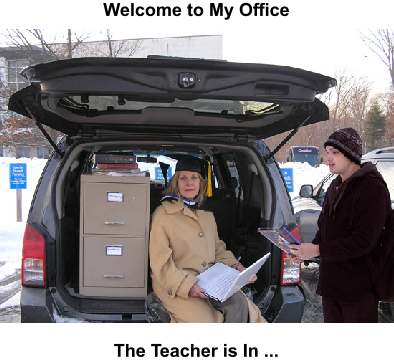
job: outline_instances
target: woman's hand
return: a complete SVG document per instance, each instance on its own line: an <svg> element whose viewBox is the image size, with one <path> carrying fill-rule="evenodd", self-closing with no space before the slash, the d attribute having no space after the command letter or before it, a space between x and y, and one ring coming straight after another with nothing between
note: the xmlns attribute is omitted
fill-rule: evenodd
<svg viewBox="0 0 394 361"><path fill-rule="evenodd" d="M205 290L202 288L196 283L190 288L189 293L188 292L189 297L193 297L208 298L205 294Z"/></svg>
<svg viewBox="0 0 394 361"><path fill-rule="evenodd" d="M235 268L239 271L241 272L245 270L246 269L243 265L239 263ZM257 276L255 275L253 275L247 284L249 284L253 283L257 280Z"/></svg>
<svg viewBox="0 0 394 361"><path fill-rule="evenodd" d="M292 245L288 246L292 249L293 256L297 258L302 260L306 260L311 259L320 255L319 246L311 243L302 243L304 244L296 245Z"/></svg>

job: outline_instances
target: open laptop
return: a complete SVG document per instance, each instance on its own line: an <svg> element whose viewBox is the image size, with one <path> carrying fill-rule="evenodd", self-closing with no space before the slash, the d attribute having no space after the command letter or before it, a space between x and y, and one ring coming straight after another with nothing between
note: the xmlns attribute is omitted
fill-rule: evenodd
<svg viewBox="0 0 394 361"><path fill-rule="evenodd" d="M199 277L198 285L205 290L205 294L210 297L222 302L226 300L248 283L251 278L256 274L269 257L271 253L267 253L266 255L241 272L222 263L217 263L196 277Z"/></svg>

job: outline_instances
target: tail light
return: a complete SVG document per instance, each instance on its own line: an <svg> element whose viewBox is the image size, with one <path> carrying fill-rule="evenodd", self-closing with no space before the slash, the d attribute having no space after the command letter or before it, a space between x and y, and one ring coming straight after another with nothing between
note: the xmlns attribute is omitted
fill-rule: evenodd
<svg viewBox="0 0 394 361"><path fill-rule="evenodd" d="M46 287L46 275L45 252L45 239L41 234L28 226L26 227L23 240L22 259L22 286L42 287Z"/></svg>
<svg viewBox="0 0 394 361"><path fill-rule="evenodd" d="M286 285L298 283L301 281L301 264L297 264L290 258L288 256L286 252L282 251L281 272L281 285ZM300 236L300 230L298 225L294 225L296 226L290 231L288 228L289 233L300 242L301 237Z"/></svg>

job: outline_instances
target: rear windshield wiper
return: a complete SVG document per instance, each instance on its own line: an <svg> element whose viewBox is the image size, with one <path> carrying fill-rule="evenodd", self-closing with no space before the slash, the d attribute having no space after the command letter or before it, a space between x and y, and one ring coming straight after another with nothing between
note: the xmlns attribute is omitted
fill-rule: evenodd
<svg viewBox="0 0 394 361"><path fill-rule="evenodd" d="M276 104L272 104L264 108L257 110L247 110L245 111L245 115L252 116L270 114L279 114L283 111L281 111L281 106Z"/></svg>

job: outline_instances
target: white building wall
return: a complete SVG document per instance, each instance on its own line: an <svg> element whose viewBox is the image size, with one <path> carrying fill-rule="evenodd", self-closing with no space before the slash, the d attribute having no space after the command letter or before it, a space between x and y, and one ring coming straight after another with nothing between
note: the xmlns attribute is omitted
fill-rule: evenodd
<svg viewBox="0 0 394 361"><path fill-rule="evenodd" d="M140 48L132 57L146 57L149 55L156 55L169 56L193 58L219 59L223 59L222 38L221 34L214 36L203 36L181 37L168 38L148 39L143 39Z"/></svg>
<svg viewBox="0 0 394 361"><path fill-rule="evenodd" d="M150 55L154 55L180 57L193 58L218 59L223 59L222 39L222 35L208 35L206 36L190 36L180 37L158 38L135 39L117 40L113 41L113 51L117 53L120 46L122 50L115 56L124 57L130 57L130 53L133 45L138 44L137 49L131 56L132 57L144 58ZM84 43L73 52L73 57L96 56L109 56L109 50L108 41L104 41L88 42Z"/></svg>

